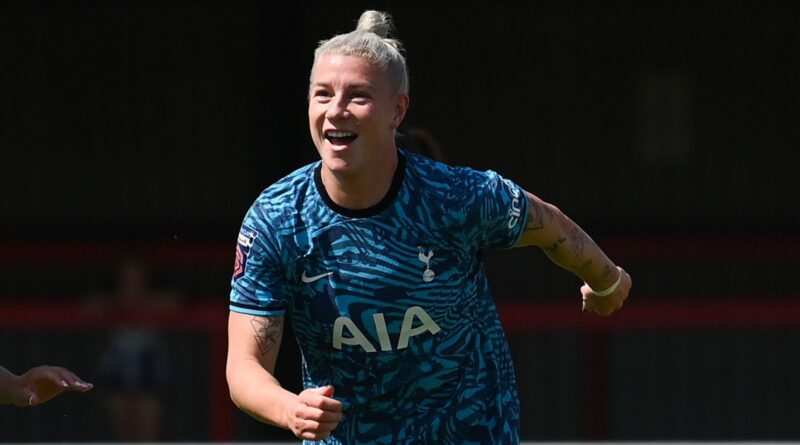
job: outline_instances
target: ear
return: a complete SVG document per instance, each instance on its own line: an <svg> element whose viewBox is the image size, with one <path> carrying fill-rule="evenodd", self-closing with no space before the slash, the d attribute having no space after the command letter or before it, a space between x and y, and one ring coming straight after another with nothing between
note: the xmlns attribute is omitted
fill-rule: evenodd
<svg viewBox="0 0 800 445"><path fill-rule="evenodd" d="M394 107L394 115L391 124L391 129L396 130L400 126L409 107L410 99L408 94L400 94L396 96L396 101Z"/></svg>

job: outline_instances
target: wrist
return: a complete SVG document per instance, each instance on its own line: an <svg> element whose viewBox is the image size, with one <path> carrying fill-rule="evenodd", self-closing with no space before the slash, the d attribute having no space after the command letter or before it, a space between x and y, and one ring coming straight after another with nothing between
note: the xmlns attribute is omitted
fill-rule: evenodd
<svg viewBox="0 0 800 445"><path fill-rule="evenodd" d="M596 290L587 284L591 290L593 294L600 297L604 297L610 295L616 291L621 282L623 271L617 266L618 273L618 277L616 281L610 286L603 290Z"/></svg>
<svg viewBox="0 0 800 445"><path fill-rule="evenodd" d="M14 401L14 395L18 386L18 381L19 377L4 368L0 367L0 404L10 403Z"/></svg>

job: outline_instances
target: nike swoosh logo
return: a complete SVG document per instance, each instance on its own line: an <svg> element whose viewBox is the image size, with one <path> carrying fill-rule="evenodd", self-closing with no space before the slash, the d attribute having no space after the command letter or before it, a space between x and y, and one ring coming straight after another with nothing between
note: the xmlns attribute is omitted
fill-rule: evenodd
<svg viewBox="0 0 800 445"><path fill-rule="evenodd" d="M334 272L329 272L318 275L317 275L310 277L307 276L305 271L303 271L301 278L301 280L305 283L310 283L316 281L320 279L328 276L332 274Z"/></svg>

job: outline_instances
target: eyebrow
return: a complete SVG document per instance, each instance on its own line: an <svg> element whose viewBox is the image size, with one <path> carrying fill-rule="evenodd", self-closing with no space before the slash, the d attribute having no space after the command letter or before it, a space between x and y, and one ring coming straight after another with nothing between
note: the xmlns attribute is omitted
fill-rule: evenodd
<svg viewBox="0 0 800 445"><path fill-rule="evenodd" d="M350 89L364 89L368 90L373 91L375 90L373 86L371 84L367 83L355 83L357 84L352 84Z"/></svg>
<svg viewBox="0 0 800 445"><path fill-rule="evenodd" d="M374 92L375 88L371 84L367 83L356 83L348 86L348 90L359 89L365 89ZM324 87L330 88L331 84L327 82L315 82L310 85L311 88L320 87L326 88Z"/></svg>

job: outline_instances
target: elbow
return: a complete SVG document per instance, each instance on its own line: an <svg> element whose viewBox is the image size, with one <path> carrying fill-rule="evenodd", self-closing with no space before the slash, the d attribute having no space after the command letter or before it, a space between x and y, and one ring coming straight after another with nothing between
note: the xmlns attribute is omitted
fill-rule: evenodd
<svg viewBox="0 0 800 445"><path fill-rule="evenodd" d="M229 360L226 366L226 379L228 386L228 390L229 396L231 400L237 408L241 408L240 402L238 396L237 385L235 379L236 371Z"/></svg>
<svg viewBox="0 0 800 445"><path fill-rule="evenodd" d="M243 410L242 406L238 400L236 395L234 391L233 390L229 388L229 396L232 402L238 409Z"/></svg>
<svg viewBox="0 0 800 445"><path fill-rule="evenodd" d="M237 391L236 393L235 387L232 383L230 378L227 379L228 383L228 393L230 398L232 402L236 407L241 409L241 408L237 395Z"/></svg>

